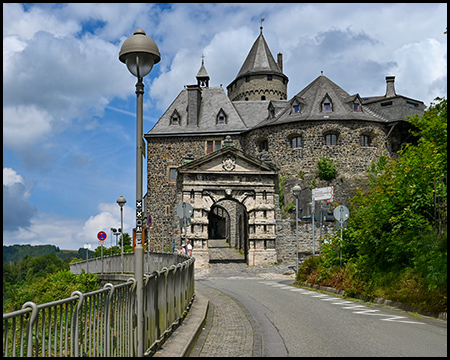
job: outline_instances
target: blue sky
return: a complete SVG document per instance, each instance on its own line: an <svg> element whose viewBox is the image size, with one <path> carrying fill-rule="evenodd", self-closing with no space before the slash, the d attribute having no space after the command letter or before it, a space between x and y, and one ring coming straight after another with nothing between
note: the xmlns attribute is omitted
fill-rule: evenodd
<svg viewBox="0 0 450 360"><path fill-rule="evenodd" d="M305 4L245 3L219 4L197 3L155 4L35 4L3 3L3 244L52 244L64 249L76 250L88 243L94 248L98 245L97 233L102 230L108 233L107 244L111 239L110 227L120 227L120 209L115 200L122 194L128 201L124 208L124 230L130 233L134 225L136 122L135 79L118 59L121 44L138 28L143 28L159 47L161 60L144 80L144 133L149 131L185 85L195 83L203 54L211 86L228 85L235 78L260 30L260 19L264 17L263 32L274 57L279 52L283 53L284 73L289 77L288 98L293 97L323 72L329 78L349 93L364 96L385 95L385 76L395 75L397 93L429 104L436 96L447 97L447 4L419 3Z"/></svg>

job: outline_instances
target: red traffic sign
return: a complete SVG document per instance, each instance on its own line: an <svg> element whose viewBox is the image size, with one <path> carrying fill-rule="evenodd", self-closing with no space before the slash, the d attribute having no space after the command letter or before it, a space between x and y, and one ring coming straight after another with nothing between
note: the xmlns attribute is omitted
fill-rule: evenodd
<svg viewBox="0 0 450 360"><path fill-rule="evenodd" d="M107 240L106 239L107 235L104 231L100 231L97 235L97 238L101 241Z"/></svg>

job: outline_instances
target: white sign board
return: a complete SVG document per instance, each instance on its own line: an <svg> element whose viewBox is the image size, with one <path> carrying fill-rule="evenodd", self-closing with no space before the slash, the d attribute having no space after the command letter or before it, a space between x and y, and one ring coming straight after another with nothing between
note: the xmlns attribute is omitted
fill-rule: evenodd
<svg viewBox="0 0 450 360"><path fill-rule="evenodd" d="M91 245L89 244L85 244L84 247L84 249L91 249Z"/></svg>
<svg viewBox="0 0 450 360"><path fill-rule="evenodd" d="M313 200L325 200L329 199L332 200L333 198L333 187L331 186L332 187L328 187L322 188L312 189L312 194Z"/></svg>

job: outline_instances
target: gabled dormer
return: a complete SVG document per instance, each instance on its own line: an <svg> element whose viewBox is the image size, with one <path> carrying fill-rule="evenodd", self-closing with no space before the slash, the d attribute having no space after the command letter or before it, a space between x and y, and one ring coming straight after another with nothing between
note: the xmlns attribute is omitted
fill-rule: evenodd
<svg viewBox="0 0 450 360"><path fill-rule="evenodd" d="M227 124L227 122L228 118L226 114L222 108L221 107L216 117L216 125L223 125Z"/></svg>
<svg viewBox="0 0 450 360"><path fill-rule="evenodd" d="M330 97L327 92L327 94L324 97L321 103L321 111L324 112L332 112L333 110L333 105L332 101Z"/></svg>
<svg viewBox="0 0 450 360"><path fill-rule="evenodd" d="M181 125L181 118L177 110L175 109L172 113L171 117L170 118L170 125Z"/></svg>

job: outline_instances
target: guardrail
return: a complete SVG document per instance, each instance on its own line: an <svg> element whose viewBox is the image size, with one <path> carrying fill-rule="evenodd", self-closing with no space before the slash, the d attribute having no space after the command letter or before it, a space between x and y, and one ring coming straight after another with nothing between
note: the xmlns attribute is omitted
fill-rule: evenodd
<svg viewBox="0 0 450 360"><path fill-rule="evenodd" d="M130 278L127 282L117 285L107 284L101 289L83 294L77 290L68 298L40 305L27 301L19 311L3 314L3 357L30 356L90 356L94 357L103 356L111 357L136 356L137 352L136 285L135 278ZM194 258L183 257L181 262L144 275L144 352L146 356L153 354L159 346L181 322L190 306L195 295L194 282ZM172 255L179 261L179 255Z"/></svg>

